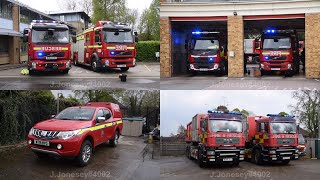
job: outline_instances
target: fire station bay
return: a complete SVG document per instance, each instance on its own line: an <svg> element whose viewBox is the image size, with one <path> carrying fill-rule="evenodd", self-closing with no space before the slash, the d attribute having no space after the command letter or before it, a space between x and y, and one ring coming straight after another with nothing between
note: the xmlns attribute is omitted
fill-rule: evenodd
<svg viewBox="0 0 320 180"><path fill-rule="evenodd" d="M32 8L26 5L14 0L1 0L0 3L0 65L9 64L20 64L27 61L27 53L28 47L27 43L24 43L22 39L24 29L29 27L30 23L34 20L45 20L54 21L58 20L68 22L67 26L68 25L70 32L74 33L88 28L88 24L91 18L84 12L80 11L67 11L63 12L46 14Z"/></svg>
<svg viewBox="0 0 320 180"><path fill-rule="evenodd" d="M314 0L202 0L160 0L161 4L160 8L161 62L161 77L172 77L186 74L191 71L201 70L201 68L206 71L213 70L219 70L223 72L226 66L228 70L225 75L229 77L244 77L246 73L247 65L251 63L256 64L263 74L264 71L275 71L290 70L294 73L305 73L305 78L320 78L320 0ZM205 51L200 51L202 46L206 46ZM221 60L223 55L226 60L224 64ZM209 65L205 67L201 67L203 65Z"/></svg>

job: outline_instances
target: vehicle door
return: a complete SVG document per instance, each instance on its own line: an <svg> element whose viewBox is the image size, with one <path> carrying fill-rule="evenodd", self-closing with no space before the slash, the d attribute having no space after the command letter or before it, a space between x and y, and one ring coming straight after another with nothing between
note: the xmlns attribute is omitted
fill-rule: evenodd
<svg viewBox="0 0 320 180"><path fill-rule="evenodd" d="M94 133L96 138L97 138L97 144L99 144L103 143L106 138L105 129L106 121L103 109L99 109L97 113L96 114L95 121L96 119L96 125L94 129Z"/></svg>
<svg viewBox="0 0 320 180"><path fill-rule="evenodd" d="M106 126L105 131L105 133L108 140L112 138L113 138L113 136L115 131L116 125L116 121L115 123L114 119L112 115L112 112L108 109L103 109L106 121L107 128Z"/></svg>

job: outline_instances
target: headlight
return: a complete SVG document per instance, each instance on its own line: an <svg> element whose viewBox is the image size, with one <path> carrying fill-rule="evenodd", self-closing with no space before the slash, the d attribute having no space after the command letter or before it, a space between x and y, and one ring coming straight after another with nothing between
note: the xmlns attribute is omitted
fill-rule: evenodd
<svg viewBox="0 0 320 180"><path fill-rule="evenodd" d="M261 69L264 69L264 64L261 64Z"/></svg>
<svg viewBox="0 0 320 180"><path fill-rule="evenodd" d="M298 153L299 151L300 150L296 149L295 152Z"/></svg>
<svg viewBox="0 0 320 180"><path fill-rule="evenodd" d="M36 69L36 62L32 62L32 68L35 69Z"/></svg>
<svg viewBox="0 0 320 180"><path fill-rule="evenodd" d="M215 152L213 151L207 151L207 155L215 155Z"/></svg>
<svg viewBox="0 0 320 180"><path fill-rule="evenodd" d="M105 65L108 66L109 66L110 63L109 60L105 60Z"/></svg>
<svg viewBox="0 0 320 180"><path fill-rule="evenodd" d="M190 64L190 69L195 69L193 64Z"/></svg>
<svg viewBox="0 0 320 180"><path fill-rule="evenodd" d="M34 133L34 128L31 128L29 132L29 135L33 135Z"/></svg>
<svg viewBox="0 0 320 180"><path fill-rule="evenodd" d="M270 149L269 154L276 154L276 151L275 150L271 150Z"/></svg>
<svg viewBox="0 0 320 180"><path fill-rule="evenodd" d="M134 57L133 62L134 67L136 64L136 59Z"/></svg>
<svg viewBox="0 0 320 180"><path fill-rule="evenodd" d="M240 154L245 154L245 151L244 150L240 150Z"/></svg>
<svg viewBox="0 0 320 180"><path fill-rule="evenodd" d="M292 67L292 65L290 64L288 64L288 69L291 69Z"/></svg>
<svg viewBox="0 0 320 180"><path fill-rule="evenodd" d="M219 68L219 64L215 64L214 67L214 69L218 69Z"/></svg>
<svg viewBox="0 0 320 180"><path fill-rule="evenodd" d="M57 138L66 140L67 139L68 139L78 134L81 130L77 130L73 131L69 131L61 132L57 135Z"/></svg>
<svg viewBox="0 0 320 180"><path fill-rule="evenodd" d="M71 65L69 61L66 63L66 68L72 67L71 66Z"/></svg>

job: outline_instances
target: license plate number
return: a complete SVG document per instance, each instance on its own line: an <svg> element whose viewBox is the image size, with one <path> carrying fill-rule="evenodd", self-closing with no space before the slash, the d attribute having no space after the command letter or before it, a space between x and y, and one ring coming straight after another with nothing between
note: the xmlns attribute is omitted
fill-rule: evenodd
<svg viewBox="0 0 320 180"><path fill-rule="evenodd" d="M58 58L56 57L46 57L46 60L56 60Z"/></svg>
<svg viewBox="0 0 320 180"><path fill-rule="evenodd" d="M117 67L121 68L122 67L126 67L126 65L118 65Z"/></svg>
<svg viewBox="0 0 320 180"><path fill-rule="evenodd" d="M223 161L233 161L233 159L231 158L227 158L223 159Z"/></svg>
<svg viewBox="0 0 320 180"><path fill-rule="evenodd" d="M284 160L286 160L290 159L290 157L283 157Z"/></svg>
<svg viewBox="0 0 320 180"><path fill-rule="evenodd" d="M39 145L46 146L50 146L50 143L48 141L34 140L34 144Z"/></svg>
<svg viewBox="0 0 320 180"><path fill-rule="evenodd" d="M208 71L208 69L202 68L201 67L200 71Z"/></svg>
<svg viewBox="0 0 320 180"><path fill-rule="evenodd" d="M271 70L275 71L279 71L281 69L279 68L271 68Z"/></svg>

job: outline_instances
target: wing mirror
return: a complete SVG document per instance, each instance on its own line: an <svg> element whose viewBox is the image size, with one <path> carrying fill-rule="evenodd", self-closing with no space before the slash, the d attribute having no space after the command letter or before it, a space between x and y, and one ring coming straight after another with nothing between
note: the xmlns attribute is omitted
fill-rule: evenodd
<svg viewBox="0 0 320 180"><path fill-rule="evenodd" d="M105 117L98 117L97 120L98 123L104 122L106 119Z"/></svg>
<svg viewBox="0 0 320 180"><path fill-rule="evenodd" d="M55 118L57 116L55 115L51 115L51 118Z"/></svg>

